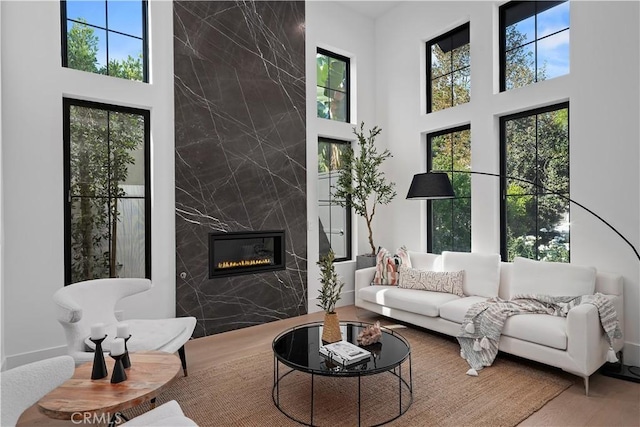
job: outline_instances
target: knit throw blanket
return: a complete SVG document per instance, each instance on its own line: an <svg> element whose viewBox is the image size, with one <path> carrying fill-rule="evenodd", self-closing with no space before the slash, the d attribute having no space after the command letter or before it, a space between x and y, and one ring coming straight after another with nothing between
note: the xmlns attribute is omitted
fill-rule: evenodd
<svg viewBox="0 0 640 427"><path fill-rule="evenodd" d="M622 337L616 312L613 305L607 297L600 293L574 297L554 297L546 295L525 294L517 295L512 300L506 300L496 297L472 305L466 314L460 331L457 337L461 347L461 355L469 364L471 368L466 374L477 377L477 371L492 364L497 354L499 341L505 321L512 315L525 314L544 314L565 317L572 308L582 304L592 304L597 308L602 326L605 332L606 338L610 345L607 362L616 362L617 358L612 347L613 339Z"/></svg>

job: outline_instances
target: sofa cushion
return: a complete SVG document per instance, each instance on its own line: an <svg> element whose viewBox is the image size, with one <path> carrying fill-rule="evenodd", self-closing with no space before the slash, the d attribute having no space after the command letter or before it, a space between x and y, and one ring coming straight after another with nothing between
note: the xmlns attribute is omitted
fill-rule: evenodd
<svg viewBox="0 0 640 427"><path fill-rule="evenodd" d="M405 248L403 247L398 249L396 254L393 254L385 248L380 248L376 257L376 270L372 285L397 285L398 283L399 274L398 270L401 265L406 265L411 267L409 256Z"/></svg>
<svg viewBox="0 0 640 427"><path fill-rule="evenodd" d="M502 335L562 350L566 350L567 346L566 323L567 318L543 314L522 314L512 316L506 320L503 328Z"/></svg>
<svg viewBox="0 0 640 427"><path fill-rule="evenodd" d="M462 284L464 276L464 271L452 272L442 272L423 270L401 266L399 270L400 276L398 286L401 288L450 293L460 296L464 296L462 288Z"/></svg>
<svg viewBox="0 0 640 427"><path fill-rule="evenodd" d="M443 271L457 271L464 270L463 290L465 295L470 296L494 297L498 295L500 276L500 258L499 254L489 254L453 252L443 251L442 258Z"/></svg>
<svg viewBox="0 0 640 427"><path fill-rule="evenodd" d="M461 298L453 294L437 292L408 289L403 289L395 287L374 285L359 289L358 295L362 300L388 307L402 310L431 317L439 317L439 309L443 304Z"/></svg>
<svg viewBox="0 0 640 427"><path fill-rule="evenodd" d="M423 252L408 251L409 257L411 261L411 267L418 268L423 270L442 271L442 267L441 262L442 256L435 254Z"/></svg>
<svg viewBox="0 0 640 427"><path fill-rule="evenodd" d="M440 307L440 317L447 320L462 324L465 316L468 310L473 304L486 301L488 298L476 296L470 296L447 302Z"/></svg>
<svg viewBox="0 0 640 427"><path fill-rule="evenodd" d="M516 257L513 262L511 282L509 296L511 298L518 294L541 294L555 296L577 296L593 294L595 289L596 269L592 267L574 265L565 263L537 261L520 257Z"/></svg>

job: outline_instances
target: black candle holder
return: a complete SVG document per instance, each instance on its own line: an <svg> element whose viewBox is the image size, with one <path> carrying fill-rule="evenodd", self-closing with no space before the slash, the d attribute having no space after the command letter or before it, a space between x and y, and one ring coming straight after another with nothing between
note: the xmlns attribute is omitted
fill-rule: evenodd
<svg viewBox="0 0 640 427"><path fill-rule="evenodd" d="M110 355L115 361L115 362L110 383L119 383L126 380L127 376L123 364L123 359L125 354L124 353L120 355L116 355L110 354Z"/></svg>
<svg viewBox="0 0 640 427"><path fill-rule="evenodd" d="M124 338L125 346L125 351L124 356L122 360L123 366L125 369L129 369L131 367L131 363L127 346L127 342L131 337L131 335L127 336L129 337Z"/></svg>
<svg viewBox="0 0 640 427"><path fill-rule="evenodd" d="M107 368L102 349L102 343L107 336L106 334L103 338L97 339L89 338L95 345L95 350L93 364L91 379L93 380L105 378L108 374Z"/></svg>

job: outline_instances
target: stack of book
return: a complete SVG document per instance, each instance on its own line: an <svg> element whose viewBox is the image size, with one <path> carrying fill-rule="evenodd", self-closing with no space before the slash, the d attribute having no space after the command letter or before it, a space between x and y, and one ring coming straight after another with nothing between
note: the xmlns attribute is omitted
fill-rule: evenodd
<svg viewBox="0 0 640 427"><path fill-rule="evenodd" d="M319 349L320 354L324 357L336 363L346 366L352 365L361 362L370 358L371 354L370 352L347 341L342 340L337 342L321 346Z"/></svg>

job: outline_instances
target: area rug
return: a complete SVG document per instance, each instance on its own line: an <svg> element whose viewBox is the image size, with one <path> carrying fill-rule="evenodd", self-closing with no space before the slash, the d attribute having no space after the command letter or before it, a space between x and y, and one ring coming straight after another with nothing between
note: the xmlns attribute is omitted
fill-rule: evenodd
<svg viewBox="0 0 640 427"><path fill-rule="evenodd" d="M466 376L467 364L459 355L459 346L453 339L410 328L397 330L410 341L412 352L413 401L406 413L388 425L399 426L515 426L571 385L571 381L560 373L545 367L499 356L492 367L482 370L478 377ZM178 400L185 414L201 426L290 426L299 425L282 414L274 405L272 395L274 361L272 353L268 351L244 357L177 379L173 385L158 397L158 404L171 400ZM357 425L357 378L332 378L315 376L314 425L349 426ZM398 381L390 372L362 378L362 425L372 425L393 417L399 410ZM309 423L310 393L310 375L295 372L286 377L281 384L280 400L283 408L302 421ZM131 418L149 409L143 405L125 412ZM402 396L404 407L409 401L409 394L405 389ZM408 374L408 364L403 366L403 376ZM281 364L281 373L286 370Z"/></svg>

